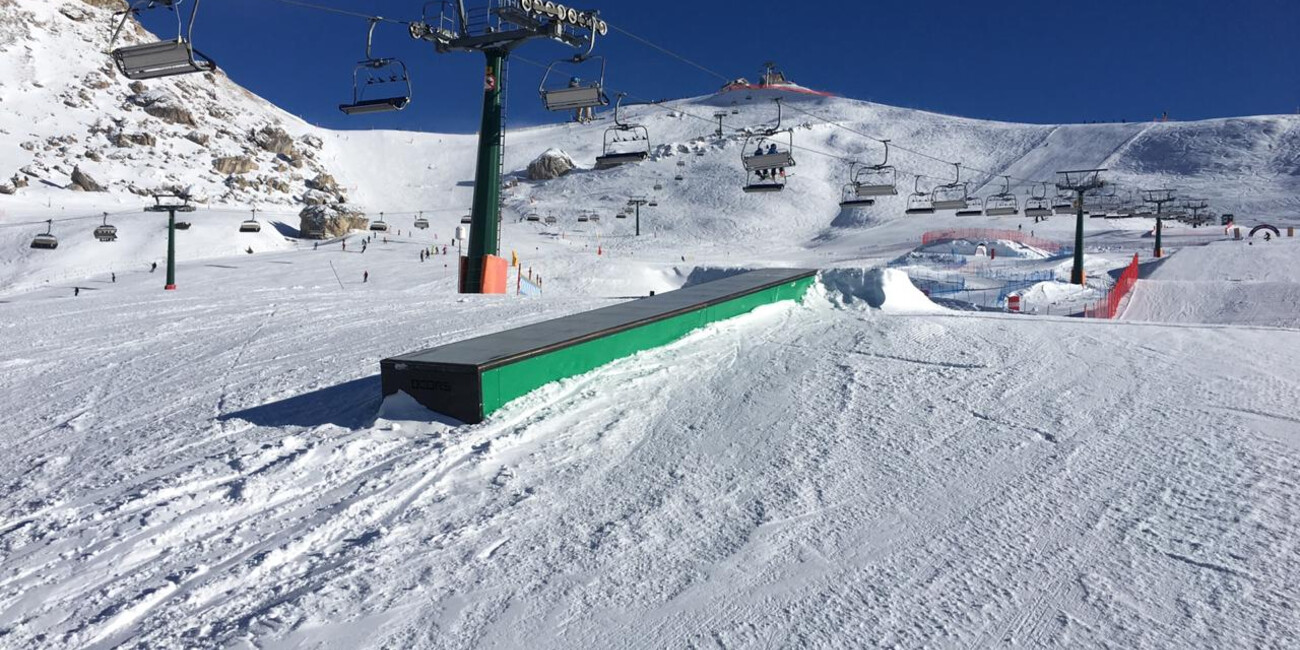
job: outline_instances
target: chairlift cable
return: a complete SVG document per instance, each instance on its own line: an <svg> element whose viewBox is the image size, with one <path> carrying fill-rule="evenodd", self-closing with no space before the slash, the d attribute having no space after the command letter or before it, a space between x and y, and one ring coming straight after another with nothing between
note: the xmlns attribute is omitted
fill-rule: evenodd
<svg viewBox="0 0 1300 650"><path fill-rule="evenodd" d="M412 21L404 21L386 18L378 16L321 5L305 2L301 0L274 0L280 3L324 12L376 21L407 26L411 25Z"/></svg>
<svg viewBox="0 0 1300 650"><path fill-rule="evenodd" d="M614 24L609 24L610 29L618 32L646 46L656 50L708 74L720 79L725 82L731 82L733 79L719 73L693 61L664 47L658 45L646 39L621 28Z"/></svg>

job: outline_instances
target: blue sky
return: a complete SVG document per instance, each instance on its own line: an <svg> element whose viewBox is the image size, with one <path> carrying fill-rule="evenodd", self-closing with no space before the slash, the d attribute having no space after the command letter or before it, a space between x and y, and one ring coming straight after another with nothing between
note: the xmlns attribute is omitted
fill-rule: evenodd
<svg viewBox="0 0 1300 650"><path fill-rule="evenodd" d="M1296 0L1098 0L1077 3L1052 0L953 0L786 2L775 1L666 3L591 0L605 19L727 76L756 77L763 60L775 60L797 83L849 97L972 117L1036 123L1149 120L1166 110L1175 119L1296 112L1300 107L1300 3ZM281 4L275 0L210 0L204 4L194 40L238 82L310 122L334 128L386 128L469 133L478 127L482 55L463 53L437 55L429 45L412 41L400 25L380 25L374 53L401 57L411 69L415 89L413 105L402 113L363 117L344 117L336 106L351 97L351 68L364 52L366 21ZM711 93L721 81L614 32L598 48L609 60L608 83L646 98L673 98ZM514 124L533 124L556 119L540 108L536 90L542 70L517 60L511 68L510 118ZM405 20L419 17L420 0L308 0L315 3ZM564 46L536 41L517 52L521 58L544 63L568 55ZM162 16L145 20L160 35L175 25Z"/></svg>

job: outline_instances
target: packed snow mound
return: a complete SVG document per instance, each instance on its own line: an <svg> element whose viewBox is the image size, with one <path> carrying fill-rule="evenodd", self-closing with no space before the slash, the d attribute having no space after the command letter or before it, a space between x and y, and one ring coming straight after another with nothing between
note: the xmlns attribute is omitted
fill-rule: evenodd
<svg viewBox="0 0 1300 650"><path fill-rule="evenodd" d="M931 313L947 311L933 302L915 286L906 273L898 269L836 269L820 272L819 281L831 302L841 305L850 305L864 301L869 307L891 313Z"/></svg>
<svg viewBox="0 0 1300 650"><path fill-rule="evenodd" d="M535 181L556 179L567 174L577 167L574 161L565 151L551 147L528 165L527 170L528 179Z"/></svg>

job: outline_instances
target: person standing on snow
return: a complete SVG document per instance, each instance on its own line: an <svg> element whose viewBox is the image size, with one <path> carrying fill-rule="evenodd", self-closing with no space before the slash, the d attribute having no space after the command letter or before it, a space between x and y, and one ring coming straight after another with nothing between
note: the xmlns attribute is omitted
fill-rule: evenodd
<svg viewBox="0 0 1300 650"><path fill-rule="evenodd" d="M367 271L363 271L363 283L368 283L368 269Z"/></svg>
<svg viewBox="0 0 1300 650"><path fill-rule="evenodd" d="M157 263L155 262L153 262L151 266L151 273L155 272L157 267Z"/></svg>
<svg viewBox="0 0 1300 650"><path fill-rule="evenodd" d="M80 296L79 295L79 287L74 287L74 297Z"/></svg>

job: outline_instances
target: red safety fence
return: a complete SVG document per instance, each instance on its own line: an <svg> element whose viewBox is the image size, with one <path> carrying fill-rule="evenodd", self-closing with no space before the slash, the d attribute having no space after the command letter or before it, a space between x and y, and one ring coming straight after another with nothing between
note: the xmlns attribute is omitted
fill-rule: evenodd
<svg viewBox="0 0 1300 650"><path fill-rule="evenodd" d="M1113 286L1108 289L1101 300L1086 307L1083 315L1087 318L1111 319L1116 316L1121 302L1132 290L1139 276L1139 260L1138 255L1134 254L1132 261L1125 269Z"/></svg>
<svg viewBox="0 0 1300 650"><path fill-rule="evenodd" d="M1012 241L1044 250L1053 253L1059 252L1063 247L1060 243L1028 235L1021 231L1015 230L981 229L949 229L926 232L922 235L922 246L945 241L965 240L977 243L995 240L1003 240Z"/></svg>

